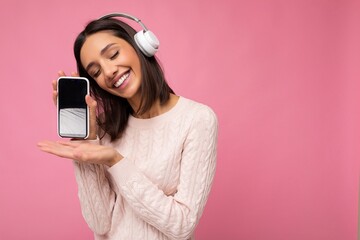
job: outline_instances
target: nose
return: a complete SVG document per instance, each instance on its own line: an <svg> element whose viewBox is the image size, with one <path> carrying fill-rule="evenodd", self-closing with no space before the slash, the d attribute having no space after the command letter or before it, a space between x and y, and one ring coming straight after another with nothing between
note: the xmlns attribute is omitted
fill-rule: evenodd
<svg viewBox="0 0 360 240"><path fill-rule="evenodd" d="M116 75L118 70L117 69L116 65L109 62L105 63L104 63L102 67L102 70L107 81L107 82L112 80Z"/></svg>

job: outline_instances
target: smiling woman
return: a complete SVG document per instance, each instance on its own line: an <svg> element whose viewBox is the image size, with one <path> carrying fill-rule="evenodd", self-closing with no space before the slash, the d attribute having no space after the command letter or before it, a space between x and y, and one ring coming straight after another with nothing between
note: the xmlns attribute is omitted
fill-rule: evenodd
<svg viewBox="0 0 360 240"><path fill-rule="evenodd" d="M109 32L100 32L95 34L88 36L81 49L80 58L83 66L86 66L86 70L102 89L116 96L122 97L132 101L133 102L139 102L140 96L141 73L140 62L134 49L131 45L124 40L115 36Z"/></svg>
<svg viewBox="0 0 360 240"><path fill-rule="evenodd" d="M136 31L123 22L109 17L91 21L79 35L74 44L74 52L80 77L89 78L92 96L87 96L86 101L90 109L90 136L87 140L64 142L43 141L38 144L41 150L58 156L74 160L75 171L83 216L97 239L193 239L195 229L204 209L211 187L216 167L217 119L215 113L205 105L176 95L166 82L163 72L155 57L142 50L134 39ZM54 83L54 100L58 94Z"/></svg>
<svg viewBox="0 0 360 240"><path fill-rule="evenodd" d="M79 75L87 77L90 81L93 95L101 105L100 109L103 113L103 120L98 119L98 123L103 130L111 136L112 141L117 139L124 130L130 113L142 118L145 113L149 117L154 115L150 109L161 105L164 110L170 109L176 102L176 97L173 91L166 82L163 72L158 62L155 57L147 57L139 47L134 38L137 34L135 30L123 22L112 18L102 18L88 24L84 30L80 33L74 44L74 54L77 61ZM128 75L126 81L120 84L121 78ZM113 116L115 113L119 116L115 122ZM155 111L162 111L160 108ZM158 103L154 106L155 101Z"/></svg>

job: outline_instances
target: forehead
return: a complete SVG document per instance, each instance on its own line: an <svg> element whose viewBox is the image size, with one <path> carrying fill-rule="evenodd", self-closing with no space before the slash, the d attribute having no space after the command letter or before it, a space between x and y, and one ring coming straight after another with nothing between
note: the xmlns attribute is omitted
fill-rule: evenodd
<svg viewBox="0 0 360 240"><path fill-rule="evenodd" d="M85 66L87 61L91 61L91 59L95 57L99 57L102 49L103 49L108 45L113 43L122 45L126 43L126 41L121 38L114 36L111 32L107 31L103 31L88 35L80 51L80 55L81 61Z"/></svg>

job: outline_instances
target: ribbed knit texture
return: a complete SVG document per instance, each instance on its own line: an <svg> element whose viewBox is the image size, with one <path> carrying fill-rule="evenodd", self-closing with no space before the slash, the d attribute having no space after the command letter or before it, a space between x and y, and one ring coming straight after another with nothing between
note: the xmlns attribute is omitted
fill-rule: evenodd
<svg viewBox="0 0 360 240"><path fill-rule="evenodd" d="M94 233L97 240L107 239L126 240L194 239L194 230L201 216L209 194L215 172L216 158L217 128L217 120L213 111L205 105L180 97L176 105L169 111L156 117L148 119L137 119L130 116L128 125L122 138L111 144L106 136L99 144L110 145L119 151L125 158L110 168L102 165L79 163L75 162L75 173L78 186L78 193L84 218Z"/></svg>

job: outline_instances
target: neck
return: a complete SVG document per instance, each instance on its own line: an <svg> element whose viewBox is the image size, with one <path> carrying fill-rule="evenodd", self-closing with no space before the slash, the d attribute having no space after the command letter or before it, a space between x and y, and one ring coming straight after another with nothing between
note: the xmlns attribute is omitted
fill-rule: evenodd
<svg viewBox="0 0 360 240"><path fill-rule="evenodd" d="M139 111L140 100L136 101L128 99L129 103L134 111L134 117L144 119L152 118L162 114L168 111L174 106L175 106L179 97L173 94L170 94L169 99L166 103L160 105L160 101L161 100L157 99L148 111L142 114L135 114Z"/></svg>

